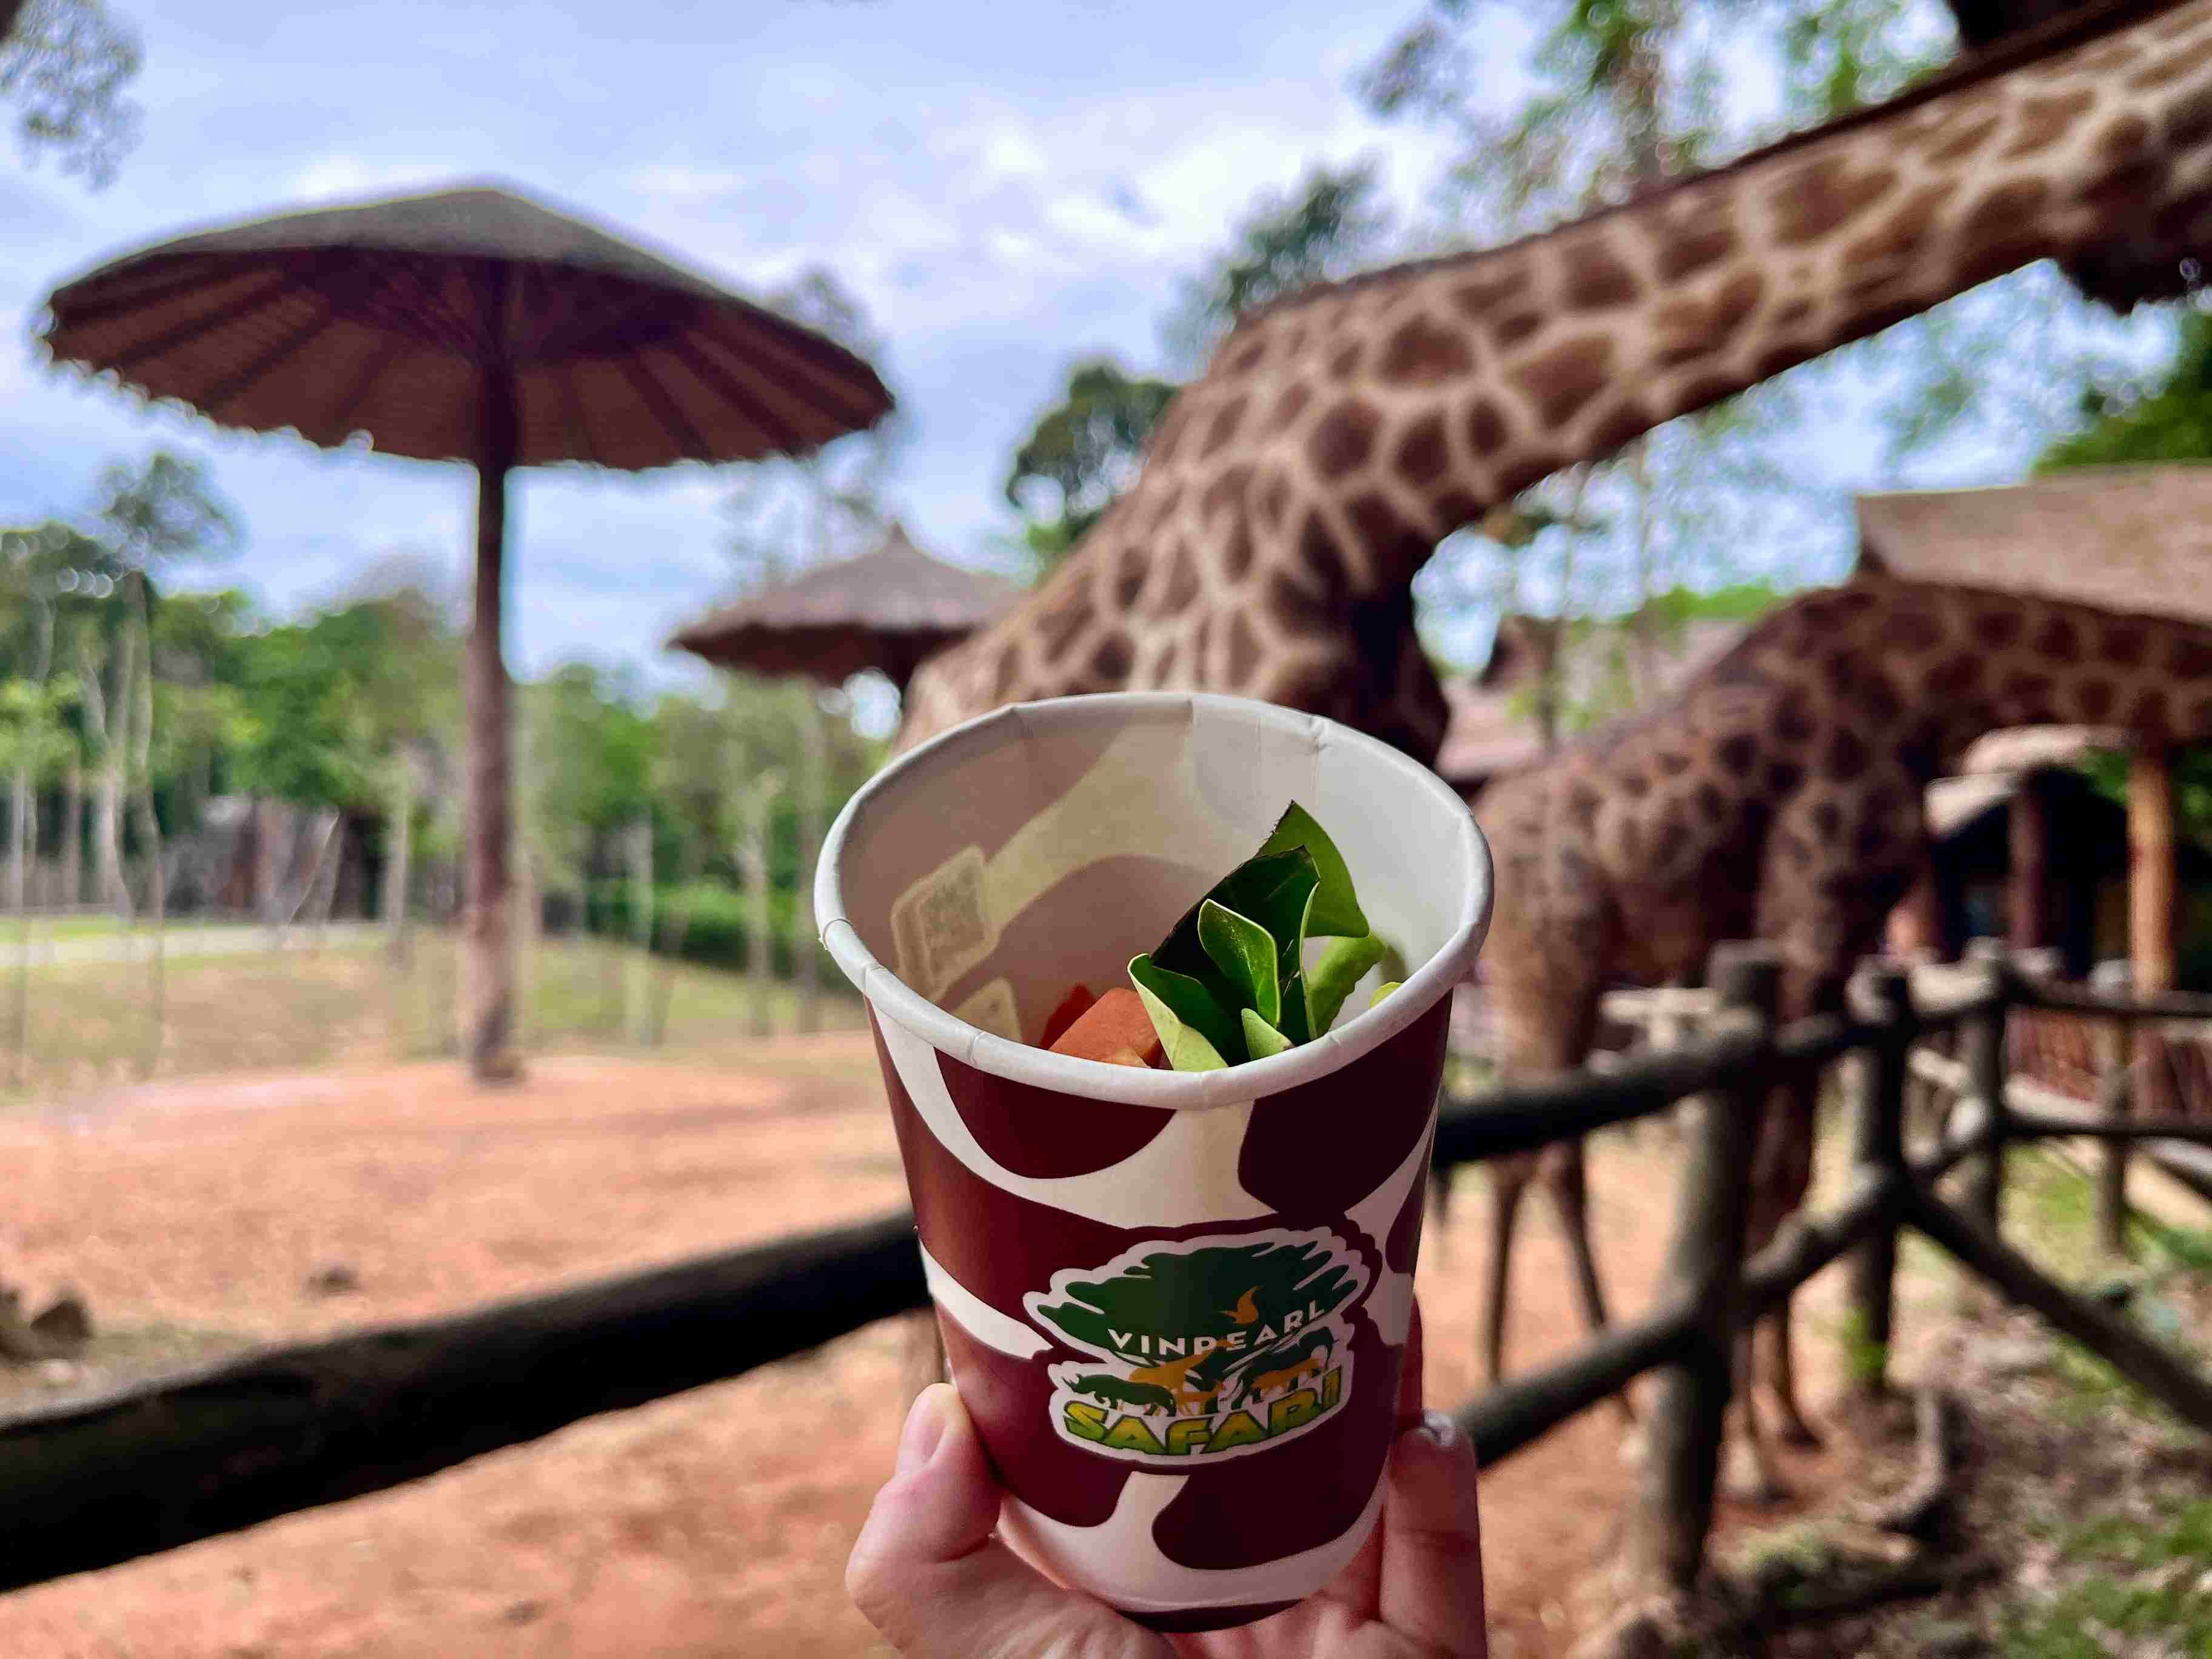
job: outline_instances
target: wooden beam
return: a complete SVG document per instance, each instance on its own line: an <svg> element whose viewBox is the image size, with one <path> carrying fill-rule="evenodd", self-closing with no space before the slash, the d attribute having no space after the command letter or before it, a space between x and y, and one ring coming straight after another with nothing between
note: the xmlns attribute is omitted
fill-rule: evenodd
<svg viewBox="0 0 2212 1659"><path fill-rule="evenodd" d="M1907 1220L1972 1272L2102 1358L2197 1429L2212 1433L2212 1383L2184 1359L2118 1315L2061 1286L1995 1236L1978 1218L1950 1208L1926 1188L1917 1188L1908 1200Z"/></svg>
<svg viewBox="0 0 2212 1659"><path fill-rule="evenodd" d="M2134 994L2151 998L2172 990L2176 982L2175 943L2178 897L2176 888L2174 803L2170 750L2146 744L2130 756L2128 790L2130 954ZM2169 1115L2179 1109L2162 1038L2154 1029L2138 1032L2136 1108L2147 1116Z"/></svg>
<svg viewBox="0 0 2212 1659"><path fill-rule="evenodd" d="M1534 1374L1492 1387L1467 1403L1455 1415L1459 1425L1468 1435L1481 1464L1487 1468L1547 1433L1561 1422L1617 1394L1636 1376L1676 1357L1690 1336L1691 1311L1678 1308L1630 1324L1611 1326L1569 1358Z"/></svg>
<svg viewBox="0 0 2212 1659"><path fill-rule="evenodd" d="M154 1380L106 1396L0 1419L0 1591L99 1567L414 1480L495 1449L538 1438L590 1415L641 1404L787 1358L878 1319L926 1305L927 1291L909 1213L740 1250L423 1323L357 1331L322 1341L261 1351L192 1373Z"/></svg>

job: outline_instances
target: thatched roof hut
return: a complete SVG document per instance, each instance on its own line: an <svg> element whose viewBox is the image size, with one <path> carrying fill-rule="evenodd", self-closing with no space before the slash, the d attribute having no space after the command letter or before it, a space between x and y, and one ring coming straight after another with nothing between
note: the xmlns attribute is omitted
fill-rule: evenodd
<svg viewBox="0 0 2212 1659"><path fill-rule="evenodd" d="M715 611L678 633L669 642L716 664L768 676L799 675L833 685L868 667L884 672L902 690L921 661L996 618L1022 592L1015 584L994 575L955 566L922 551L895 521L875 549L858 557L815 567Z"/></svg>
<svg viewBox="0 0 2212 1659"><path fill-rule="evenodd" d="M1893 492L1857 498L1861 568L1916 580L2039 594L2115 611L2185 617L2212 623L2212 465L2171 465L2085 468L1996 488Z"/></svg>

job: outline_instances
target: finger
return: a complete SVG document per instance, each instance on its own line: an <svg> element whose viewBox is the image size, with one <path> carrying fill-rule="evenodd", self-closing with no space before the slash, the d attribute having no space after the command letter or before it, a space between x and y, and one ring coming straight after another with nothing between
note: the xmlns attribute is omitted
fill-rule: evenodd
<svg viewBox="0 0 2212 1659"><path fill-rule="evenodd" d="M1052 1585L991 1537L1002 1498L972 1423L951 1385L939 1383L917 1398L902 1437L896 1474L878 1493L848 1560L845 1584L858 1607L907 1659L963 1659L1070 1650L1106 1659L1167 1659L1168 1648L1089 1595Z"/></svg>
<svg viewBox="0 0 2212 1659"><path fill-rule="evenodd" d="M1390 1453L1384 1514L1378 1616L1384 1626L1462 1659L1480 1659L1486 1652L1476 1462L1472 1443L1448 1415L1429 1412L1419 1427L1401 1436Z"/></svg>
<svg viewBox="0 0 2212 1659"><path fill-rule="evenodd" d="M1421 1313L1417 1297L1412 1303L1408 1329L1403 1349L1399 1383L1398 1430L1401 1433L1421 1424L1424 1403L1424 1340Z"/></svg>

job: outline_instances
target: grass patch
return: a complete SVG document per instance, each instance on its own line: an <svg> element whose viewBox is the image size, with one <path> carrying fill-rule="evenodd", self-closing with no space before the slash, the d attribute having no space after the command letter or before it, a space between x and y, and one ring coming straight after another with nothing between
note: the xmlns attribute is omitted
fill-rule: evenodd
<svg viewBox="0 0 2212 1659"><path fill-rule="evenodd" d="M424 933L404 970L392 967L380 949L367 945L171 959L165 970L166 1021L149 1073L150 975L143 961L41 966L30 975L27 1053L0 1053L0 1096L51 1097L153 1078L433 1057L453 1053L460 971L453 937ZM633 1048L626 1032L624 984L637 952L592 939L556 939L535 951L518 1022L526 1049L538 1052ZM657 959L649 964L649 986L656 1006L665 997L664 1044L672 1048L750 1040L754 1030L753 987L741 975ZM862 1023L858 1000L827 982L820 1003L823 1026L851 1028ZM769 1028L779 1035L797 1030L797 995L792 986L771 988ZM0 975L0 1010L12 990Z"/></svg>
<svg viewBox="0 0 2212 1659"><path fill-rule="evenodd" d="M2192 1655L2212 1654L2212 1593L2205 1586L2212 1555L2212 1499L2169 1500L2152 1519L2103 1518L2071 1529L2062 1537L2063 1557L2070 1564L2091 1567L2094 1572L2039 1610L2008 1613L2002 1639L2005 1659L2101 1659L2113 1650L2113 1638L2155 1638L2161 1651Z"/></svg>

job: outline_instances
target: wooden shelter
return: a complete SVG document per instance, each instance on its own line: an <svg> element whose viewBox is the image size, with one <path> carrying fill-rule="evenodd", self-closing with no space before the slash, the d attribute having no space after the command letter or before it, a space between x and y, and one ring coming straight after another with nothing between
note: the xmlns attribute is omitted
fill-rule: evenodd
<svg viewBox="0 0 2212 1659"><path fill-rule="evenodd" d="M860 556L811 568L715 611L674 635L670 643L721 666L769 676L799 675L835 688L864 668L881 671L903 692L921 662L992 621L1019 596L1020 588L1004 579L951 564L921 550L896 520L873 550Z"/></svg>
<svg viewBox="0 0 2212 1659"><path fill-rule="evenodd" d="M2175 465L2081 469L2007 487L1869 495L1857 500L1861 568L1917 580L2038 594L2120 612L2175 617L2212 625L2212 465ZM2171 756L2163 747L2137 745L2131 754L2128 811L2130 952L2134 987L2145 995L2164 993L2175 984L2178 910ZM2050 829L2032 792L2016 796L2010 816L2015 943L2045 911L2042 875L2049 864Z"/></svg>

